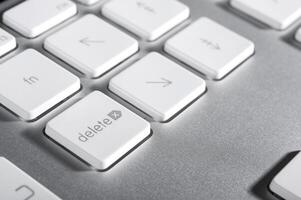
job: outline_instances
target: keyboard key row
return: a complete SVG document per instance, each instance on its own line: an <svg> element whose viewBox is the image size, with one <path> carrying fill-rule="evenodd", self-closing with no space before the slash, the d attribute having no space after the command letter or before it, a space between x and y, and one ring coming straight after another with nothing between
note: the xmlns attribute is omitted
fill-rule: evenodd
<svg viewBox="0 0 301 200"><path fill-rule="evenodd" d="M188 18L190 14L190 10L187 6L176 0L167 0L163 2L159 0L146 1L144 0L111 0L104 4L102 8L102 14L108 18L146 40L152 41L157 39ZM35 0L28 0L8 10L3 15L3 22L10 27L26 37L33 38L38 36L50 29L75 15L77 12L76 4L69 0L47 0L43 1ZM282 30L286 28L301 17L301 4L299 0L267 0L263 1L259 0L250 1L246 0L230 0L230 4L234 7L263 22L276 29ZM87 5L92 5L100 0L76 0ZM299 34L295 38L300 41ZM83 43L90 38L84 38ZM23 16L27 16L25 19ZM203 42L209 42L205 40Z"/></svg>
<svg viewBox="0 0 301 200"><path fill-rule="evenodd" d="M143 0L112 0L103 5L102 14L146 40L152 41L157 39L188 18L190 14L189 8L185 5L176 0L164 0L166 1L156 0L149 1ZM10 27L26 37L33 38L38 36L50 29L75 15L77 12L76 4L69 0L46 0L42 1L38 0L28 0L4 12L3 17L3 22ZM99 0L77 0L80 2L87 5L91 5L97 2Z"/></svg>
<svg viewBox="0 0 301 200"><path fill-rule="evenodd" d="M139 61L134 65L112 79L109 85L110 89L158 121L167 121L205 91L205 82L173 62L156 53L152 53ZM79 79L34 50L28 50L4 63L0 69L0 103L25 120L34 120L57 104L77 91L80 87ZM45 39L45 49L52 53L89 77L95 78L106 72L138 51L138 42L126 34L93 15L87 15ZM221 79L254 53L254 44L250 41L207 18L201 18L167 41L165 45L165 51L213 79ZM12 80L15 84L13 88L9 87ZM65 77L54 81L54 77ZM154 96L150 99L149 94Z"/></svg>
<svg viewBox="0 0 301 200"><path fill-rule="evenodd" d="M146 40L152 41L157 39L188 18L190 14L190 10L187 6L176 0L164 0L166 1L156 0L149 1L143 0L111 0L104 4L102 11L103 15L137 35ZM3 22L10 27L26 37L33 38L38 36L50 29L75 15L77 12L76 4L69 0L27 0L8 10L3 15ZM301 17L301 2L298 0L255 0L251 1L245 0L230 0L230 4L234 7L263 22L276 29L281 30L285 29ZM85 5L92 5L100 0L77 0Z"/></svg>
<svg viewBox="0 0 301 200"><path fill-rule="evenodd" d="M47 50L77 69L89 77L96 78L103 74L138 51L139 47L137 41L94 15L86 15L77 21L46 39L44 45ZM241 63L254 53L254 44L250 41L215 22L207 18L201 18L167 41L165 45L165 51L213 79L221 79Z"/></svg>

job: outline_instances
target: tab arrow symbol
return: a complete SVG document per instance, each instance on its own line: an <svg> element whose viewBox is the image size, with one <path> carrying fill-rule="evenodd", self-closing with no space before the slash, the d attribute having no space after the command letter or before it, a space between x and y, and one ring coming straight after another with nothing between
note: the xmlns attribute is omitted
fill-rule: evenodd
<svg viewBox="0 0 301 200"><path fill-rule="evenodd" d="M201 38L200 40L201 40L204 45L206 45L212 49L217 50L221 50L221 48L219 44L217 43L215 43L209 40Z"/></svg>
<svg viewBox="0 0 301 200"><path fill-rule="evenodd" d="M164 87L167 87L171 85L172 83L173 82L169 80L164 78L161 78L161 81L148 81L145 83L150 84L161 84L163 88Z"/></svg>
<svg viewBox="0 0 301 200"><path fill-rule="evenodd" d="M145 3L141 1L137 1L137 3L136 3L138 7L143 9L147 11L155 14L156 12L153 8L149 6Z"/></svg>
<svg viewBox="0 0 301 200"><path fill-rule="evenodd" d="M78 41L81 43L87 46L91 46L91 44L102 43L106 42L102 40L90 40L89 37L86 37Z"/></svg>

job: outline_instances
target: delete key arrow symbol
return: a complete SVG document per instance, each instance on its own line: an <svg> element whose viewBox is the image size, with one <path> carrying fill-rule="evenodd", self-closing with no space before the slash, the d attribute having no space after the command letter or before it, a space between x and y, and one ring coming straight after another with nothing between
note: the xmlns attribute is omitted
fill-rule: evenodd
<svg viewBox="0 0 301 200"><path fill-rule="evenodd" d="M87 46L91 46L91 44L96 43L104 43L104 41L102 40L92 40L88 38L90 37L85 37L87 38L84 38L78 41L81 43Z"/></svg>
<svg viewBox="0 0 301 200"><path fill-rule="evenodd" d="M148 81L145 83L150 84L161 84L163 88L164 87L167 87L172 84L172 81L169 80L164 78L161 78L161 81Z"/></svg>

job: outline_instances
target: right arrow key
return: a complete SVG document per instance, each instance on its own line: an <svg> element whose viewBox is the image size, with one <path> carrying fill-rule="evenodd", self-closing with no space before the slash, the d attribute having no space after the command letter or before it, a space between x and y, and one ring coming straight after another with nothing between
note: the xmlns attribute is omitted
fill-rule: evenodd
<svg viewBox="0 0 301 200"><path fill-rule="evenodd" d="M170 120L174 116L193 101L204 93L206 89L206 82L201 78L188 71L172 61L157 53L152 52L134 64L130 67L113 78L111 80L109 84L109 89L121 97L149 115L155 120L162 122Z"/></svg>

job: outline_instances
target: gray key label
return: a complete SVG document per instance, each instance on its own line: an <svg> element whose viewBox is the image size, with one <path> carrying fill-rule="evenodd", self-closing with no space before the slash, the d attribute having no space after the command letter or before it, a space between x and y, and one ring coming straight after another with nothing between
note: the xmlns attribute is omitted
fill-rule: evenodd
<svg viewBox="0 0 301 200"><path fill-rule="evenodd" d="M156 12L155 9L145 3L146 2L141 1L137 1L136 4L138 7L139 8L143 9L153 14L157 13Z"/></svg>
<svg viewBox="0 0 301 200"><path fill-rule="evenodd" d="M28 200L32 199L32 196L33 198L35 194L34 190L29 187L30 186L24 185L22 185L15 189L15 192L20 193L22 192L20 191L25 191L24 194L26 191L26 195L28 192L28 195L23 199L21 200Z"/></svg>
<svg viewBox="0 0 301 200"><path fill-rule="evenodd" d="M0 37L0 42L4 42L8 40L10 38L6 37L8 36L2 35Z"/></svg>
<svg viewBox="0 0 301 200"><path fill-rule="evenodd" d="M23 79L24 82L30 85L33 85L39 81L39 79L38 78L34 76L31 76L27 78L25 76Z"/></svg>
<svg viewBox="0 0 301 200"><path fill-rule="evenodd" d="M111 112L108 114L109 117L116 121L117 120L122 117L122 112L120 111L115 110Z"/></svg>
<svg viewBox="0 0 301 200"><path fill-rule="evenodd" d="M173 82L165 78L162 78L158 81L147 81L146 84L151 84L160 85L165 88L166 87L170 86L172 83Z"/></svg>
<svg viewBox="0 0 301 200"><path fill-rule="evenodd" d="M101 120L96 121L93 125L87 126L86 130L79 132L78 139L82 142L86 142L91 138L101 133L107 129L112 125L114 121L116 121L122 117L122 112L118 110L114 110L110 112L109 111L108 117L106 117Z"/></svg>
<svg viewBox="0 0 301 200"><path fill-rule="evenodd" d="M79 42L84 45L90 47L88 46L92 46L94 44L102 44L106 41L100 40L93 40L88 37L86 37L81 39L80 38Z"/></svg>
<svg viewBox="0 0 301 200"><path fill-rule="evenodd" d="M205 45L210 48L214 50L221 50L221 48L219 44L211 41L207 39L201 38L200 37L200 41Z"/></svg>

